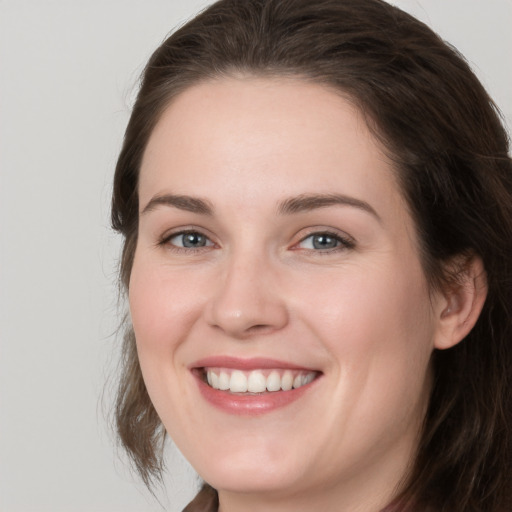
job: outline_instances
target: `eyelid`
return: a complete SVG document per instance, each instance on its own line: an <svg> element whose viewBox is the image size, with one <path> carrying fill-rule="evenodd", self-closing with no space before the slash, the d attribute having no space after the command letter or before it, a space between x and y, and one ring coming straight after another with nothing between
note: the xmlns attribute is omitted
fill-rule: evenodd
<svg viewBox="0 0 512 512"><path fill-rule="evenodd" d="M297 250L302 250L317 253L328 253L342 251L355 248L356 242L353 237L343 232L338 231L331 228L326 228L316 227L314 228L309 228L306 234L302 235L299 241L292 246L292 249ZM317 235L324 235L336 239L339 243L338 247L323 249L305 249L298 246L309 238Z"/></svg>
<svg viewBox="0 0 512 512"><path fill-rule="evenodd" d="M213 242L206 236L196 231L185 231L187 232L183 232L177 233L172 236L167 240L170 241L174 239L184 238L188 235L196 235L201 238L204 239L205 245L202 245L196 248L203 247L208 247L213 245ZM188 249L194 248L195 247L183 247ZM176 244L172 244L177 246L178 247L182 247L182 246Z"/></svg>
<svg viewBox="0 0 512 512"><path fill-rule="evenodd" d="M173 251L178 252L185 252L189 253L194 252L208 250L217 245L213 240L211 235L208 234L205 229L193 226L186 226L184 227L174 228L166 232L160 236L157 242L156 246L164 246ZM196 233L206 238L207 242L207 245L200 247L184 247L169 243L175 237Z"/></svg>
<svg viewBox="0 0 512 512"><path fill-rule="evenodd" d="M355 239L346 233L331 228L311 227L304 233L304 229L300 235L300 239L292 245L291 250L301 250L316 253L329 253L347 250L355 247L356 243ZM196 252L209 250L213 247L218 247L218 244L213 240L213 236L209 234L207 230L194 226L182 226L168 231L161 235L157 242L156 246L166 246L171 250L178 252ZM316 235L324 235L336 239L339 243L338 247L323 249L310 249L298 247L299 245L309 238ZM196 233L205 237L208 243L204 246L196 247L183 247L169 243L172 238L185 235L190 233Z"/></svg>

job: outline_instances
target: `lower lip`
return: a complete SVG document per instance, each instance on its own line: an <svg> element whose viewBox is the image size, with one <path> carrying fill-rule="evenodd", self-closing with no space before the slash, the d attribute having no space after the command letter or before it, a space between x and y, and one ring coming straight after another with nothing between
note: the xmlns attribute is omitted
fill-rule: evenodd
<svg viewBox="0 0 512 512"><path fill-rule="evenodd" d="M217 390L211 387L203 381L200 377L196 376L200 391L202 395L210 404L223 411L231 414L240 415L252 416L264 414L286 406L294 402L304 395L316 382L318 379L313 380L312 382L298 388L287 391L268 392L259 394L237 394L226 391Z"/></svg>

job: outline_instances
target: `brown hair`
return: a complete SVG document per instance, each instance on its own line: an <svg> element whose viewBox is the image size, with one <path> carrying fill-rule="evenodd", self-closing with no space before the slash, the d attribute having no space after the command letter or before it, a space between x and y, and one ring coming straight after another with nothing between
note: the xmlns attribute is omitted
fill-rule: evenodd
<svg viewBox="0 0 512 512"><path fill-rule="evenodd" d="M468 511L503 512L512 510L512 433L512 165L508 153L508 139L495 106L462 57L421 22L380 0L219 0L173 34L155 51L144 71L140 90L127 128L114 179L112 225L125 237L120 276L127 289L137 240L138 218L138 172L147 141L162 112L177 94L199 81L242 73L259 76L292 75L334 87L358 105L375 135L382 141L396 165L404 195L417 226L425 272L433 286L442 286L455 276L446 274L444 264L455 256L476 254L482 258L488 278L489 295L477 324L464 341L451 349L433 353L434 385L416 460L406 487L393 510L405 510L408 506L432 507L437 511ZM123 368L115 410L119 436L147 485L161 473L164 431L144 386L137 357L133 332L128 324L124 345ZM216 510L216 493L206 485L187 511Z"/></svg>

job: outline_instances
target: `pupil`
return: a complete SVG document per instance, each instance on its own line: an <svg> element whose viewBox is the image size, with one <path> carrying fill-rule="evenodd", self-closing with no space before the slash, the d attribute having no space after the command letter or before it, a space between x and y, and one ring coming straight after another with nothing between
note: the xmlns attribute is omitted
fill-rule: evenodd
<svg viewBox="0 0 512 512"><path fill-rule="evenodd" d="M329 249L337 247L337 239L331 236L323 234L325 235L318 235L314 236L313 241L313 247L316 249Z"/></svg>
<svg viewBox="0 0 512 512"><path fill-rule="evenodd" d="M192 248L197 247L201 247L205 246L206 242L205 237L202 235L198 233L188 233L183 235L183 246Z"/></svg>

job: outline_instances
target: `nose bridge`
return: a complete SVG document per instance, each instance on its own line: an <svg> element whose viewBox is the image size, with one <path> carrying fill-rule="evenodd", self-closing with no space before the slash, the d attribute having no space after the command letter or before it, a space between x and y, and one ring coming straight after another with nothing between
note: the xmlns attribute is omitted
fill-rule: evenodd
<svg viewBox="0 0 512 512"><path fill-rule="evenodd" d="M219 280L215 296L211 299L209 321L213 325L221 329L231 336L242 338L257 333L271 332L282 328L288 322L288 315L285 302L276 282L276 263L263 251L258 251L248 247L234 250L225 258L222 275Z"/></svg>

